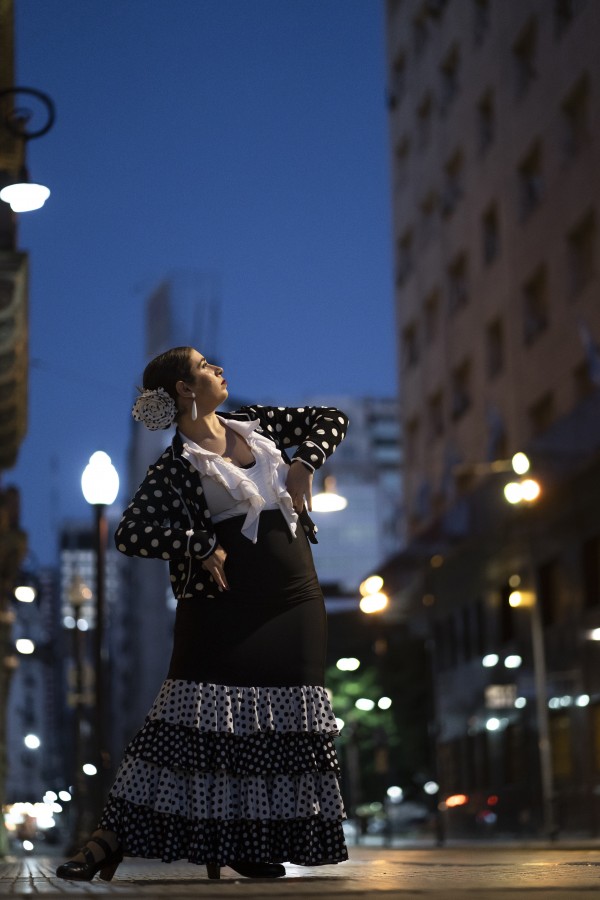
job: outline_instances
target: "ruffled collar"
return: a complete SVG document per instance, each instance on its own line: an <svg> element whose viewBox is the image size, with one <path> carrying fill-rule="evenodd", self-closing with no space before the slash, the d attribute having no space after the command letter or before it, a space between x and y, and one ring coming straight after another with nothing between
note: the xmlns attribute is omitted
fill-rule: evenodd
<svg viewBox="0 0 600 900"><path fill-rule="evenodd" d="M260 514L266 503L248 472L253 470L246 470L235 465L216 453L204 449L180 432L183 445L182 456L187 460L204 476L210 477L225 487L236 501L248 501L250 506L241 530L243 535L256 544ZM285 465L281 453L271 440L256 431L259 425L259 420L252 420L244 422L218 416L219 420L226 426L239 433L247 442L258 466L266 466L265 476L268 482L273 487L277 502L293 536L295 536L298 516L293 508L291 498L278 474L281 465Z"/></svg>

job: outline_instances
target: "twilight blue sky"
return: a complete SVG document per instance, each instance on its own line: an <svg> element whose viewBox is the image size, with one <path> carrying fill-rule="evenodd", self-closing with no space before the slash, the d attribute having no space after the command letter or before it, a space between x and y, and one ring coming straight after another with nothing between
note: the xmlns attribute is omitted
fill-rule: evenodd
<svg viewBox="0 0 600 900"><path fill-rule="evenodd" d="M396 388L385 79L383 6L378 0L16 0L17 82L49 92L57 105L57 121L49 135L28 144L30 176L49 185L53 195L42 210L20 216L20 246L30 252L30 426L16 469L5 478L22 489L22 519L37 558L46 564L56 559L56 525L64 518L90 515L80 491L80 475L94 449L105 449L124 475L134 389L144 365L143 316L145 298L161 279L174 271L217 273L222 301L218 348L232 392L261 402L296 403L310 395L393 395ZM120 510L127 500L125 488L116 502Z"/></svg>

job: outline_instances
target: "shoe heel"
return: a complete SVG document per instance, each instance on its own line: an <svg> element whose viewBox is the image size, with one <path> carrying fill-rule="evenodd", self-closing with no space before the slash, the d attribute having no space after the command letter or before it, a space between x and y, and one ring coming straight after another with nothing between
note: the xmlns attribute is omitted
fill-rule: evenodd
<svg viewBox="0 0 600 900"><path fill-rule="evenodd" d="M99 875L100 879L108 882L112 881L116 871L122 860L118 859L102 867L99 871Z"/></svg>
<svg viewBox="0 0 600 900"><path fill-rule="evenodd" d="M207 875L209 879L220 879L220 866L215 863L207 863L206 866Z"/></svg>

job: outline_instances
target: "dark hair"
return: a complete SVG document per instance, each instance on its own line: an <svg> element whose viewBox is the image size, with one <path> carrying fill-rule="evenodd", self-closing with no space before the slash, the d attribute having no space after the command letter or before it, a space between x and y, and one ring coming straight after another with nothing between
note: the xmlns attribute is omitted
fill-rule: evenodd
<svg viewBox="0 0 600 900"><path fill-rule="evenodd" d="M178 395L176 389L176 383L180 380L187 381L191 379L191 355L193 348L185 346L170 349L151 360L146 367L143 374L143 389L154 390L162 387L173 399L178 406Z"/></svg>

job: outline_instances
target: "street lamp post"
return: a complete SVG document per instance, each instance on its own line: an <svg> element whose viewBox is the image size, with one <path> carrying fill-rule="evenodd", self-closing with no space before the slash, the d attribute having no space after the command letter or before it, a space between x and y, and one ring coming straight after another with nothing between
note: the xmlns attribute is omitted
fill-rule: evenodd
<svg viewBox="0 0 600 900"><path fill-rule="evenodd" d="M528 591L514 590L509 596L509 604L513 607L527 606L530 611L530 624L536 707L536 718L542 801L543 830L547 837L554 840L557 835L557 825L554 807L554 786L548 703L548 681L544 635L539 596L534 590ZM530 477L519 481L507 483L504 488L505 499L512 505L533 505L538 499L542 490L539 483ZM532 585L534 580L533 563L533 555L531 545L531 531L528 537L530 578ZM517 454L525 460L522 470L515 468L516 473L523 476L529 469L529 461L524 454Z"/></svg>
<svg viewBox="0 0 600 900"><path fill-rule="evenodd" d="M54 103L48 95L36 89L25 87L11 87L0 90L0 123L21 146L17 156L21 156L17 171L1 170L0 175L0 199L9 205L13 212L24 212L40 209L50 195L50 190L43 184L31 183L25 162L25 146L28 141L43 136L52 128L55 118L55 110ZM33 100L37 108L32 110L19 103L22 97ZM41 110L43 118L37 125L29 125L37 113L37 119Z"/></svg>
<svg viewBox="0 0 600 900"><path fill-rule="evenodd" d="M529 592L517 590L510 593L509 602L512 607L527 606L530 611L530 620L536 706L536 721L538 737L538 750L540 769L540 781L542 797L543 830L547 837L555 840L557 833L557 826L554 813L554 787L548 706L547 671L543 627L540 610L539 599L533 591Z"/></svg>
<svg viewBox="0 0 600 900"><path fill-rule="evenodd" d="M105 579L107 539L107 523L105 514L106 508L114 502L118 493L119 483L118 475L108 455L100 450L92 455L82 475L82 491L87 502L94 507L95 521L96 618L94 640L95 700L95 737L98 761L97 798L98 812L104 802L107 777L110 767L110 755L108 747L108 728L106 699L106 672L104 639L106 595L105 590Z"/></svg>
<svg viewBox="0 0 600 900"><path fill-rule="evenodd" d="M86 708L89 703L88 694L86 690L84 632L81 627L82 621L82 608L92 594L79 577L74 577L69 590L69 598L73 613L73 689L69 699L74 711L73 747L74 765L74 807L75 819L71 828L71 845L70 849L74 852L84 844L94 825L93 812L89 806L88 780L82 769L86 759L85 748L89 726L86 715Z"/></svg>

